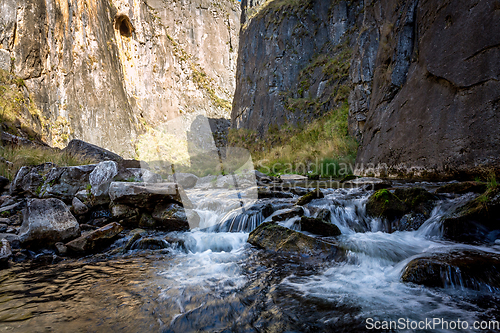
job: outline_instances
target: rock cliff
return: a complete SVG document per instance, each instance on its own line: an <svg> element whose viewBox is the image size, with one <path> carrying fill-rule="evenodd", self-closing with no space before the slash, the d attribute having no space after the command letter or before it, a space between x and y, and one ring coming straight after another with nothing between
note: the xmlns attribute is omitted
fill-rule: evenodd
<svg viewBox="0 0 500 333"><path fill-rule="evenodd" d="M392 177L425 178L469 178L500 170L499 146L500 138L498 103L500 99L499 67L497 63L500 41L499 29L500 2L448 0L433 1L411 0L399 1L267 0L269 1L242 1L242 23L236 89L232 115L232 127L257 130L263 136L272 124L301 124L341 105L348 95L350 132L360 143L355 169L358 174Z"/></svg>
<svg viewBox="0 0 500 333"><path fill-rule="evenodd" d="M33 0L3 0L0 5L0 66L24 80L33 100L45 118L44 135L49 144L63 147L71 138L78 138L129 156L135 155L135 142L145 133L150 133L166 122L179 117L190 119L199 115L215 118L229 118L230 106L235 87L235 73L240 14L239 4L232 0L70 0L66 1L56 0L41 1Z"/></svg>

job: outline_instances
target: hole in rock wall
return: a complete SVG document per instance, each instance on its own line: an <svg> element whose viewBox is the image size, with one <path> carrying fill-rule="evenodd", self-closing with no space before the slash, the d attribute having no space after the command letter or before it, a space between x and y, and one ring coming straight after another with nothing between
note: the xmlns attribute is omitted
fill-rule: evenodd
<svg viewBox="0 0 500 333"><path fill-rule="evenodd" d="M130 37L131 37L133 32L135 30L130 21L129 17L125 15L120 15L115 18L115 29L119 31L121 36Z"/></svg>

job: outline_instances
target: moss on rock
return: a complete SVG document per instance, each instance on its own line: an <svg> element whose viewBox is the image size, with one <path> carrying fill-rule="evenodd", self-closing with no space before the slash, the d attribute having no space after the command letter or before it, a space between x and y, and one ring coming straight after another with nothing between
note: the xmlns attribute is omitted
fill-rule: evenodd
<svg viewBox="0 0 500 333"><path fill-rule="evenodd" d="M404 202L402 201L395 195L386 189L382 189L377 191L369 197L368 202L366 208L367 214L372 216L379 217L383 217L391 219L402 216L406 213L408 209Z"/></svg>

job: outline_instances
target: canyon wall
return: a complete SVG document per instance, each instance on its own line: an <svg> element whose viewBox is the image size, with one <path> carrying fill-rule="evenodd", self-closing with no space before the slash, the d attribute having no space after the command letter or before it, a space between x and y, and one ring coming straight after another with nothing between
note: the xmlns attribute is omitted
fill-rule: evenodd
<svg viewBox="0 0 500 333"><path fill-rule="evenodd" d="M188 124L199 115L215 118L229 118L234 89L240 15L239 3L232 0L181 0L2 0L0 7L0 47L2 53L10 56L12 72L23 80L45 120L44 135L47 142L56 146L64 146L71 138L78 138L112 150L126 156L135 156L137 147L136 142L144 135L153 135L157 129L180 117Z"/></svg>
<svg viewBox="0 0 500 333"><path fill-rule="evenodd" d="M498 58L500 51L500 1L424 0L339 1L325 0L242 1L242 23L236 89L232 113L232 127L256 130L263 136L272 125L302 124L340 106L347 99L349 106L349 131L360 142L355 173L362 175L433 179L469 178L500 171L500 144L499 109L500 91Z"/></svg>

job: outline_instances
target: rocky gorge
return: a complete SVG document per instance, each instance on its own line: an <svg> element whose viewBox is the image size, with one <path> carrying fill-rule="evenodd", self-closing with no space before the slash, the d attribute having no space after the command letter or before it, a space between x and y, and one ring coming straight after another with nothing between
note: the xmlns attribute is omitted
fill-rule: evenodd
<svg viewBox="0 0 500 333"><path fill-rule="evenodd" d="M431 318L440 318L440 323L427 331L448 332L459 319L463 331L499 331L500 199L497 126L498 70L495 61L498 6L495 1L340 1L312 0L172 1L168 0L56 1L7 0L0 5L0 101L1 113L0 181L0 327L17 332L49 331L274 332L370 332L369 322L398 322L403 317L410 326L380 329L384 331L408 331ZM296 161L305 156L329 156L328 165L336 165L354 148L356 165L335 176L304 170L295 175L264 167L263 159L287 153ZM286 151L285 144L298 138L299 144ZM335 148L322 155L319 147Z"/></svg>

